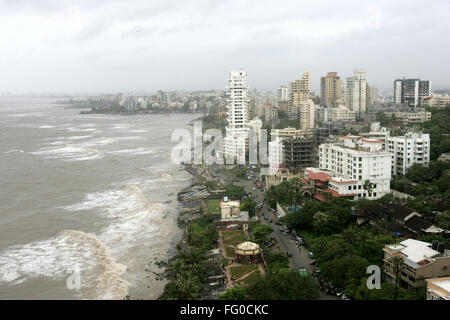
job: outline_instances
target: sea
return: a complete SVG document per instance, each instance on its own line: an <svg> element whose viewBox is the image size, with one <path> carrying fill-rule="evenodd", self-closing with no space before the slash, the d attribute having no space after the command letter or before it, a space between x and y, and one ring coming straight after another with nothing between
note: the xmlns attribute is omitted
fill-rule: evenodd
<svg viewBox="0 0 450 320"><path fill-rule="evenodd" d="M0 100L0 299L123 299L128 296L132 299L157 299L161 294L168 280L159 280L157 274L163 271L154 262L168 259L176 253L175 246L181 237L182 232L177 225L178 209L177 192L190 184L193 177L171 159L172 148L178 143L171 140L172 131L181 128L191 129L189 122L199 117L199 114L165 114L123 115L79 114L80 109L73 109L58 105L56 99L42 98L2 98Z"/></svg>

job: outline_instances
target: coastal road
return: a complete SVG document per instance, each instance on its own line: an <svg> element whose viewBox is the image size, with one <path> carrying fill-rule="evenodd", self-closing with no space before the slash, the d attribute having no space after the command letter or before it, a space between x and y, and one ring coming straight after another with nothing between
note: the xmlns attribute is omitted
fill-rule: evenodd
<svg viewBox="0 0 450 320"><path fill-rule="evenodd" d="M310 264L311 260L308 255L309 250L302 246L298 247L297 246L294 236L291 234L286 234L280 231L280 227L274 223L276 218L275 214L269 210L268 205L264 204L263 208L260 211L260 221L264 224L271 226L274 230L272 235L276 237L278 245L282 251L291 253L293 255L289 259L290 266L296 270L300 268L306 268L309 274L312 274L313 268ZM252 193L252 196L258 205L264 198L263 192L257 188L253 191L253 187L256 187L255 182L255 178L251 180L243 180L235 183L237 185L244 186L247 193ZM333 295L329 295L322 291L319 300L340 300L340 298ZM271 223L264 219L264 215L274 222Z"/></svg>

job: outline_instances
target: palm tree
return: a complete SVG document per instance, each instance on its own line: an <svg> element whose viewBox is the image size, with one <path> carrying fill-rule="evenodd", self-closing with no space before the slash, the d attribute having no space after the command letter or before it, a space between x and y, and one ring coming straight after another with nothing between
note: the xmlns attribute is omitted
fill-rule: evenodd
<svg viewBox="0 0 450 320"><path fill-rule="evenodd" d="M393 266L394 271L395 275L395 283L394 300L397 300L398 290L398 285L400 281L400 276L402 269L403 271L404 266L403 262L404 262L403 258L399 256L394 256L389 259L389 261Z"/></svg>
<svg viewBox="0 0 450 320"><path fill-rule="evenodd" d="M201 285L197 278L193 276L189 273L185 273L184 275L178 274L176 279L174 283L179 299L186 300L193 300L197 299L198 294L201 289Z"/></svg>
<svg viewBox="0 0 450 320"><path fill-rule="evenodd" d="M293 178L291 181L292 189L293 187L294 203L294 210L297 210L297 203L300 202L301 204L301 182L299 178Z"/></svg>
<svg viewBox="0 0 450 320"><path fill-rule="evenodd" d="M325 191L321 192L321 193L323 197L325 202L327 202L331 200L332 198L332 194L330 192L326 192Z"/></svg>
<svg viewBox="0 0 450 320"><path fill-rule="evenodd" d="M363 189L367 191L369 195L372 194L373 188L373 184L368 180L367 180L364 182Z"/></svg>

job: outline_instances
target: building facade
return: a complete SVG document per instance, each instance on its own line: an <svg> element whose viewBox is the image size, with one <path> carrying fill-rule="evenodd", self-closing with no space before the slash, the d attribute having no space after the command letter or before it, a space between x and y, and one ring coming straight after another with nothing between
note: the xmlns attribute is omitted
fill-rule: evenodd
<svg viewBox="0 0 450 320"><path fill-rule="evenodd" d="M289 105L288 114L289 118L294 119L298 117L298 109L300 105L304 102L309 99L310 95L311 84L310 73L308 70L305 70L301 79L297 79L291 82L290 81L289 96Z"/></svg>
<svg viewBox="0 0 450 320"><path fill-rule="evenodd" d="M245 157L247 148L248 134L248 125L249 119L248 106L249 102L248 95L247 72L240 70L238 71L231 71L229 75L228 83L229 97L227 107L227 119L226 134L224 140L224 154L227 159L237 160L240 163L245 163Z"/></svg>
<svg viewBox="0 0 450 320"><path fill-rule="evenodd" d="M430 139L429 134L412 132L407 132L404 136L388 137L386 145L387 149L393 156L392 166L391 169L392 175L396 175L400 174L405 175L407 171L413 164L417 163L425 166L429 165L430 159Z"/></svg>
<svg viewBox="0 0 450 320"><path fill-rule="evenodd" d="M413 79L404 79L396 79L394 82L394 102L397 104L401 104L406 106L415 107L422 105L423 98L431 96L431 82L427 80Z"/></svg>
<svg viewBox="0 0 450 320"><path fill-rule="evenodd" d="M342 86L342 81L336 72L328 72L326 76L321 77L320 90L320 106L328 108L336 107L338 102L341 98Z"/></svg>
<svg viewBox="0 0 450 320"><path fill-rule="evenodd" d="M313 130L315 121L315 106L314 102L310 99L307 99L307 100L301 103L299 108L300 114L300 126L301 130L306 131L308 131Z"/></svg>
<svg viewBox="0 0 450 320"><path fill-rule="evenodd" d="M450 252L445 250L444 243L440 243L436 241L429 243L412 239L408 239L396 244L386 245L383 250L384 252L384 271L387 277L387 281L395 282L397 276L395 272L394 265L391 258L398 257L402 259L400 278L400 284L404 287L415 290L418 293L425 294L427 283L427 279L438 277L450 276Z"/></svg>
<svg viewBox="0 0 450 320"><path fill-rule="evenodd" d="M366 70L362 69L358 69L354 71L354 77L347 77L346 82L346 95L345 102L347 107L351 110L355 112L358 117L363 117L367 109L368 103L368 97L370 96L368 92L368 86L366 78Z"/></svg>
<svg viewBox="0 0 450 320"><path fill-rule="evenodd" d="M318 199L323 200L321 193L324 192L330 193L334 197L342 197L352 200L356 200L360 198L377 199L390 192L391 166L392 156L389 152L382 150L382 142L374 139L364 139L358 136L347 136L343 138L343 142L321 144L319 147L319 168L307 168L305 171L305 178L304 182L314 187Z"/></svg>

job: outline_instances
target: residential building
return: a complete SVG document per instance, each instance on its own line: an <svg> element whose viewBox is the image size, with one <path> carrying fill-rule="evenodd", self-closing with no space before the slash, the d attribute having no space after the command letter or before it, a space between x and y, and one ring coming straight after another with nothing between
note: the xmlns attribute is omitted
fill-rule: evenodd
<svg viewBox="0 0 450 320"><path fill-rule="evenodd" d="M226 159L236 160L240 163L245 163L245 156L247 148L248 134L248 120L249 122L248 107L249 102L248 95L247 73L242 70L230 72L228 81L229 97L227 108L227 119L226 134L224 140L224 152Z"/></svg>
<svg viewBox="0 0 450 320"><path fill-rule="evenodd" d="M386 145L388 150L393 156L392 166L391 167L392 175L396 175L400 174L405 175L407 171L413 164L417 163L426 166L430 163L430 139L429 134L413 132L407 132L404 136L388 137Z"/></svg>
<svg viewBox="0 0 450 320"><path fill-rule="evenodd" d="M396 79L394 82L394 102L397 104L401 104L407 106L414 107L421 106L423 98L431 96L431 82L426 80L414 79L404 79Z"/></svg>
<svg viewBox="0 0 450 320"><path fill-rule="evenodd" d="M309 132L305 132L294 128L287 128L283 129L274 129L271 133L271 140L268 145L269 153L269 170L271 175L276 173L279 168L283 166L286 167L286 161L291 169L303 168L312 164L315 159L313 134Z"/></svg>
<svg viewBox="0 0 450 320"><path fill-rule="evenodd" d="M277 101L279 102L284 101L288 101L289 97L289 90L287 86L286 85L282 85L278 88L277 93Z"/></svg>
<svg viewBox="0 0 450 320"><path fill-rule="evenodd" d="M310 71L305 70L301 79L297 79L291 82L290 81L289 98L289 105L288 114L289 118L294 119L298 117L298 109L301 104L310 98L310 90L311 86Z"/></svg>
<svg viewBox="0 0 450 320"><path fill-rule="evenodd" d="M336 107L339 99L341 99L342 85L342 81L336 72L328 72L326 76L321 77L320 92L320 106L328 108Z"/></svg>
<svg viewBox="0 0 450 320"><path fill-rule="evenodd" d="M355 111L349 109L343 105L338 106L331 109L331 119L333 122L342 121L355 121L355 117L356 115Z"/></svg>
<svg viewBox="0 0 450 320"><path fill-rule="evenodd" d="M373 225L381 220L389 222L388 231L402 237L417 239L419 236L426 235L444 234L446 231L434 225L421 216L422 215L413 209L400 204L379 204L375 203L369 205L365 208L356 212L358 226L368 222Z"/></svg>
<svg viewBox="0 0 450 320"><path fill-rule="evenodd" d="M386 127L380 127L380 123L378 122L372 122L370 126L370 131L365 133L361 133L361 137L368 139L374 139L382 141L382 149L386 149L386 143L387 139L390 135L389 129L388 131Z"/></svg>
<svg viewBox="0 0 450 320"><path fill-rule="evenodd" d="M382 141L371 139L364 139L358 136L347 136L343 138L343 142L333 143L327 143L319 145L319 168L306 168L305 173L304 182L312 187L316 199L324 201L323 192L329 193L334 197L343 197L351 200L355 200L360 198L377 199L390 192L391 166L392 156L389 152L382 150Z"/></svg>
<svg viewBox="0 0 450 320"><path fill-rule="evenodd" d="M438 277L445 277L450 276L450 251L445 249L445 244L433 240L433 244L413 239L408 239L396 244L392 244L384 246L384 271L387 277L387 281L395 282L396 278L394 266L391 257L400 257L403 261L401 266L400 281L400 285L404 287L416 290L416 293L425 294L427 284L426 280Z"/></svg>
<svg viewBox="0 0 450 320"><path fill-rule="evenodd" d="M420 110L415 111L404 111L388 112L384 112L384 114L388 117L392 117L393 115L396 120L401 121L405 123L421 123L432 120L431 119L431 112L422 110Z"/></svg>
<svg viewBox="0 0 450 320"><path fill-rule="evenodd" d="M441 109L450 107L450 95L432 95L434 96L430 96L422 98L422 106L425 107L437 108Z"/></svg>
<svg viewBox="0 0 450 320"><path fill-rule="evenodd" d="M450 277L443 277L439 278L434 278L428 279L426 280L427 284L427 300L450 300Z"/></svg>
<svg viewBox="0 0 450 320"><path fill-rule="evenodd" d="M273 105L267 105L265 109L265 121L270 121L278 118L278 112L277 108Z"/></svg>
<svg viewBox="0 0 450 320"><path fill-rule="evenodd" d="M299 108L300 110L300 126L301 130L305 131L309 131L313 129L314 127L315 110L315 106L314 102L310 99L307 99L307 100L301 103Z"/></svg>
<svg viewBox="0 0 450 320"><path fill-rule="evenodd" d="M284 139L282 142L283 146L283 157L282 159L287 168L294 172L314 165L316 161L316 153L314 149L314 140L311 135L302 135Z"/></svg>
<svg viewBox="0 0 450 320"><path fill-rule="evenodd" d="M363 117L367 109L368 103L368 86L366 78L366 70L362 69L361 70L355 69L353 77L347 77L346 82L346 97L345 99L346 105L350 110L354 111L358 117Z"/></svg>

